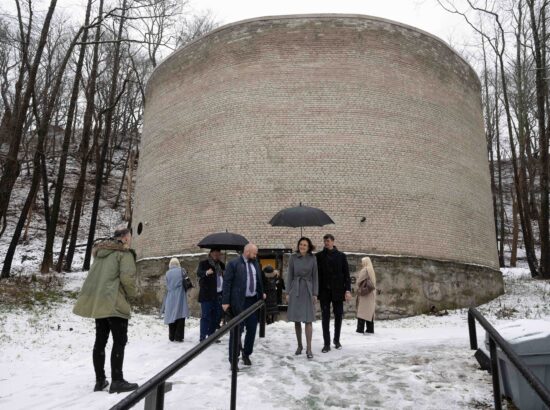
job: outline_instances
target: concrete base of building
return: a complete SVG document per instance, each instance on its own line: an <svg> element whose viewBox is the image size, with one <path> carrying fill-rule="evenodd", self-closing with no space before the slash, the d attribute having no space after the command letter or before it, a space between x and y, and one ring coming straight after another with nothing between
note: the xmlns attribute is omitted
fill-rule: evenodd
<svg viewBox="0 0 550 410"><path fill-rule="evenodd" d="M352 292L355 297L355 276L361 265L361 259L365 256L370 256L377 276L377 302L376 319L394 319L421 314L441 312L448 309L467 308L485 303L504 293L503 277L499 270L484 266L414 257L403 256L375 255L363 253L347 253L352 279ZM138 275L141 292L139 303L144 307L160 307L165 291L164 277L170 257L149 258L138 261ZM200 305L198 301L198 281L196 275L198 262L206 257L206 253L178 255L179 260L191 278L195 287L188 292L188 301L192 316L200 317ZM355 318L355 298L345 304L345 318ZM288 253L283 259L283 273L288 260ZM228 261L236 255L227 255ZM286 317L282 313L278 319Z"/></svg>

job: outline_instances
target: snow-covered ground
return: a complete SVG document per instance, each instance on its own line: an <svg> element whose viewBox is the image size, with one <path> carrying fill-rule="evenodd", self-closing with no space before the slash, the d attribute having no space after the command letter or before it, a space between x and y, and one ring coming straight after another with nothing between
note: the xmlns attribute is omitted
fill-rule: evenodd
<svg viewBox="0 0 550 410"><path fill-rule="evenodd" d="M293 324L282 322L267 326L265 339L256 338L252 367L243 369L239 374L237 407L241 409L315 409L340 408L430 409L492 408L492 388L490 376L479 369L469 345L465 309L460 309L443 316L421 316L391 321L375 322L375 335L367 336L355 333L355 321L344 320L341 341L344 349L321 353L322 335L320 320L314 324L313 348L314 360L307 360L305 355L294 356L295 342ZM92 392L94 381L91 353L94 336L94 320L80 318L70 313L75 299L68 298L47 308L15 309L0 306L0 409L105 409L117 403L125 395L103 392ZM181 344L168 342L166 325L154 314L134 314L130 322L128 343L125 356L124 372L126 380L142 383L172 362L198 342L198 319L189 319L186 324L185 342ZM212 347L172 377L173 390L166 395L166 408L224 409L229 407L230 373L227 358L228 338L224 337L221 344ZM503 269L507 294L479 308L494 325L503 324L521 318L534 318L550 321L550 283L532 280L527 269ZM65 290L79 289L85 273L66 274ZM485 334L478 325L478 337L481 345ZM109 376L109 362L107 358L106 371Z"/></svg>

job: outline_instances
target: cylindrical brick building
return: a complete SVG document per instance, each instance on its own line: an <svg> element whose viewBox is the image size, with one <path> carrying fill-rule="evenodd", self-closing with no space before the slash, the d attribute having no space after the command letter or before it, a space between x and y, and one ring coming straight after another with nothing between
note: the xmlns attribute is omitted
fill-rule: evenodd
<svg viewBox="0 0 550 410"><path fill-rule="evenodd" d="M483 125L479 81L473 69L443 41L421 30L384 19L357 15L295 15L258 18L226 25L176 51L156 68L147 85L145 114L134 210L134 241L144 278L162 274L163 268L152 268L152 261L165 261L165 256L200 253L197 242L207 234L227 230L240 233L265 250L295 248L299 229L271 227L267 222L278 210L301 203L326 210L336 225L303 230L320 247L323 233L333 233L340 251L348 252L352 267L356 269L363 254L371 255L379 276L379 312L390 317L483 302L503 292L502 280L498 267L489 174Z"/></svg>

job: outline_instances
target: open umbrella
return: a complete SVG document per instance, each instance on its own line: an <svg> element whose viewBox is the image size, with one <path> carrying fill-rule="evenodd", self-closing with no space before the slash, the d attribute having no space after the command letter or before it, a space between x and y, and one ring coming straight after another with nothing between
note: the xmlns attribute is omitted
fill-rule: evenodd
<svg viewBox="0 0 550 410"><path fill-rule="evenodd" d="M275 215L272 218L269 222L270 225L274 226L301 227L301 235L302 233L302 227L307 226L322 226L335 223L323 210L313 207L303 206L300 202L300 205L296 207L287 208L280 211Z"/></svg>
<svg viewBox="0 0 550 410"><path fill-rule="evenodd" d="M197 245L201 248L208 248L210 249L215 248L225 250L242 250L246 244L250 243L244 236L226 231L227 232L223 232L211 234L202 239Z"/></svg>

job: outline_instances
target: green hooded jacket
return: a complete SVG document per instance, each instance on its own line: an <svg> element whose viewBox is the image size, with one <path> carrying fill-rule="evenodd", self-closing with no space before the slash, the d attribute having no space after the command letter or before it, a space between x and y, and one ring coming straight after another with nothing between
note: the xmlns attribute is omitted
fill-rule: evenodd
<svg viewBox="0 0 550 410"><path fill-rule="evenodd" d="M98 244L93 250L94 260L82 288L73 310L76 315L97 319L111 317L130 318L130 305L127 298L137 297L137 290L135 282L136 272L135 255L131 249L119 241L113 240L107 240Z"/></svg>

